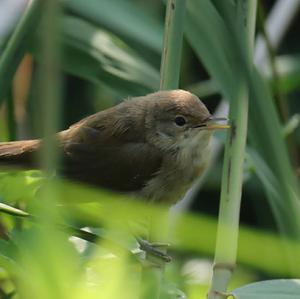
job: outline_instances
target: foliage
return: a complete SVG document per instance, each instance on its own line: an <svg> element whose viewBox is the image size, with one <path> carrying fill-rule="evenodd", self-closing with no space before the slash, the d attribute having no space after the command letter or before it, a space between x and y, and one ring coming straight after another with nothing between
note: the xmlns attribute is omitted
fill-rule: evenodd
<svg viewBox="0 0 300 299"><path fill-rule="evenodd" d="M157 257L149 261L139 249L135 236L147 237L146 220L155 219L152 231L155 240L164 240L166 235L171 245L169 252L174 259L166 267L161 286L161 298L184 298L185 294L190 298L204 298L208 290L216 239L217 223L216 213L219 195L222 157L218 157L199 194L193 205L194 211L168 214L169 207L126 198L122 195L77 185L35 170L26 171L1 169L0 177L0 298L148 298L158 286L148 277L148 262L157 263ZM255 28L247 28L248 9L244 1L188 0L186 7L180 88L191 90L206 97L204 101L212 110L222 96L230 102L232 127L246 121L247 111L243 115L236 110L243 96L249 98L249 119L245 169L238 174L237 190L243 186L243 198L252 201L244 204L252 208L242 212L242 217L252 209L257 211L251 214L251 226L235 224L234 230L239 231L237 258L237 269L227 291L222 295L237 298L295 298L299 297L299 280L270 280L249 284L258 280L299 277L299 239L300 233L299 180L296 175L299 159L299 123L295 110L300 111L299 103L293 99L299 92L299 45L294 45L291 38L286 42L297 49L296 54L282 48L280 55L270 52L271 64L264 68L252 64L251 36ZM81 111L87 103L102 108L129 96L140 95L159 89L159 71L163 37L165 5L159 1L141 3L133 0L64 0L58 17L57 46L61 55L59 63L66 85L50 83L69 110ZM11 139L16 129L20 129L20 122L15 114L16 104L22 106L30 122L36 119L42 124L46 115L40 115L40 103L48 99L37 100L36 92L40 83L34 78L46 76L35 71L48 63L40 44L54 37L42 26L46 1L32 0L7 40L0 41L0 103L6 106L7 117L0 119L1 138ZM14 93L9 92L12 88L12 78L25 52L35 59L28 103L17 101ZM166 75L181 65L177 57L166 69ZM226 170L222 179L223 189L229 184L232 174ZM79 109L75 104L76 93L84 90ZM240 143L235 152L243 162L243 147ZM182 50L176 48L180 40L175 38L171 43L171 50ZM214 214L210 216L198 211L199 206ZM176 23L177 33L183 31L183 23ZM152 274L162 277L162 271L155 269ZM68 85L76 77L80 84ZM279 97L283 100L283 107L275 100ZM234 204L235 214L239 215L239 207ZM74 88L74 98L67 97ZM28 126L27 133L36 134ZM246 140L246 129L241 136ZM224 140L218 136L218 141L223 144ZM226 161L231 154L226 151ZM70 122L63 117L62 123Z"/></svg>

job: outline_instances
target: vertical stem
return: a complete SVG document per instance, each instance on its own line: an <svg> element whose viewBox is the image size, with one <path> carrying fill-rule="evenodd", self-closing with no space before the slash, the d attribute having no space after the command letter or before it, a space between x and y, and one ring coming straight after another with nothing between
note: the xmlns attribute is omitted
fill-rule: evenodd
<svg viewBox="0 0 300 299"><path fill-rule="evenodd" d="M60 118L60 89L59 58L59 41L58 37L59 23L59 13L58 0L45 0L45 7L42 25L43 27L43 32L41 40L42 64L40 70L41 74L40 91L39 100L41 104L40 122L42 126L42 133L44 137L43 141L43 149L41 153L41 165L48 175L52 174L55 169L57 162L57 147L55 135L57 131Z"/></svg>
<svg viewBox="0 0 300 299"><path fill-rule="evenodd" d="M37 206L39 215L46 225L47 229L54 230L57 215L56 212L56 204L59 191L52 186L50 178L54 176L58 160L58 150L56 134L60 117L60 84L59 61L59 5L59 0L43 0L45 5L43 13L41 25L42 32L40 40L41 44L41 64L39 70L39 75L40 81L38 86L39 90L38 105L39 111L38 120L43 138L42 147L39 158L41 167L49 180L49 184L44 188L44 192L41 193L41 200Z"/></svg>
<svg viewBox="0 0 300 299"><path fill-rule="evenodd" d="M222 180L221 197L219 216L215 257L215 262L211 287L208 296L209 299L219 299L224 298L236 262L239 222L240 207L243 178L243 172L244 154L246 142L248 115L248 100L249 92L246 77L239 82L240 84L236 98L232 100L230 110L230 118L232 122L232 127L226 143ZM246 49L248 56L250 62L252 60L255 26L257 0L247 0L244 7L246 20L246 24L247 40L240 40L240 42L245 42L247 46ZM237 6L241 8L243 3L239 0Z"/></svg>
<svg viewBox="0 0 300 299"><path fill-rule="evenodd" d="M164 44L161 63L161 74L160 89L163 90L170 89L174 89L178 88L179 83L179 79L181 60L182 45L184 24L185 8L185 0L169 0L167 3L167 8L165 21L165 25Z"/></svg>
<svg viewBox="0 0 300 299"><path fill-rule="evenodd" d="M13 93L13 89L11 88L7 96L7 111L8 129L8 133L9 139L10 141L15 140L16 140L16 126L15 115L14 102Z"/></svg>
<svg viewBox="0 0 300 299"><path fill-rule="evenodd" d="M183 33L185 10L185 0L168 0L167 4L164 37L164 44L161 62L161 74L160 89L163 90L174 89L178 88L181 60L181 56ZM159 299L161 296L161 284L163 277L165 262L162 260L157 260L155 265L152 267L144 268L142 275L142 285L144 289L143 298ZM159 234L160 238L166 239L165 233L158 233L155 228L155 232L150 232L150 239L153 234L156 239ZM151 262L151 255L145 258ZM167 233L167 229L163 231ZM150 225L150 231L152 226ZM151 241L155 241L152 238Z"/></svg>
<svg viewBox="0 0 300 299"><path fill-rule="evenodd" d="M244 82L240 85L239 100L233 108L231 105L230 118L232 122L232 127L226 144L223 171L220 208L218 225L216 249L211 290L209 298L223 298L215 294L217 292L225 292L227 288L236 261L239 221L241 193L243 174L244 151L245 147L247 129L248 107L248 89Z"/></svg>
<svg viewBox="0 0 300 299"><path fill-rule="evenodd" d="M249 58L249 62L250 60L252 64L254 52L255 34L256 23L257 9L257 0L251 1L248 0L247 3L247 12L246 10L247 16L247 22L246 27L247 25L247 29L248 35L247 33L248 41L247 39L248 44Z"/></svg>

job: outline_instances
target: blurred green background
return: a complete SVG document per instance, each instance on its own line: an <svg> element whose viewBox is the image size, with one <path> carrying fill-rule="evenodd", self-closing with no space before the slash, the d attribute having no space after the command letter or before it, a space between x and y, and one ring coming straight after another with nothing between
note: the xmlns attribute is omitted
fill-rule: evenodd
<svg viewBox="0 0 300 299"><path fill-rule="evenodd" d="M245 163L241 213L241 229L237 269L231 287L262 279L300 276L295 263L300 261L297 238L291 238L288 245L294 254L286 258L281 238L293 237L299 210L293 209L294 199L299 200L289 183L292 174L299 186L300 136L300 75L299 4L292 14L281 14L288 25L278 47L272 46L272 35L280 36L280 26L273 22L273 35L263 28L274 6L282 1L260 0L258 5L257 36L266 40L269 47L257 66L262 76L248 75L251 88L249 128L249 139ZM111 0L64 0L56 22L58 34L55 38L59 55L59 87L61 113L58 128L62 130L83 117L116 104L128 97L142 95L158 90L165 12L165 1ZM0 298L96 298L100 292L103 298L117 298L126 291L127 298L135 298L139 288L137 281L141 271L128 253L121 253L118 258L107 257L107 250L87 242L77 251L79 240L74 245L68 241L69 234L54 227L2 214L0 214ZM248 72L238 38L218 1L188 0L180 76L180 88L192 91L214 112L221 102L226 103L235 95L234 91L240 75ZM174 260L167 268L163 286L166 290L165 298L174 298L179 289L193 298L204 298L210 278L219 204L225 132L215 136L219 149L206 176L201 183L176 210L179 219L170 230L171 250ZM43 196L43 176L38 172L4 171L0 172L0 201L39 215L54 223L62 221L73 227L92 227L92 233L102 235L101 227L110 238L119 240L120 224L110 220L114 217L123 221L138 218L136 209L144 216L151 210L158 219L165 219L166 207L150 207L131 202L126 209L116 196L53 181L53 196ZM42 136L41 130L43 97L40 80L44 65L43 43L48 35L41 25L44 12L42 1L33 1L35 6L29 16L30 22L23 24L25 38L17 40L17 48L12 58L6 55L11 36L20 23L16 22L10 32L3 36L0 45L0 141L36 138ZM48 209L36 203L36 198L42 198L38 202L49 202L49 198L65 202L75 198L101 198L99 207L82 204L78 206ZM129 249L132 245L131 237L126 235L131 230L127 228L123 242ZM274 118L269 105L275 106L278 117ZM281 151L285 142L287 151ZM279 118L282 127L276 126ZM287 152L291 165L285 158ZM114 288L110 281L117 281ZM122 213L116 211L122 205ZM36 286L30 279L36 279ZM111 201L106 208L101 207Z"/></svg>

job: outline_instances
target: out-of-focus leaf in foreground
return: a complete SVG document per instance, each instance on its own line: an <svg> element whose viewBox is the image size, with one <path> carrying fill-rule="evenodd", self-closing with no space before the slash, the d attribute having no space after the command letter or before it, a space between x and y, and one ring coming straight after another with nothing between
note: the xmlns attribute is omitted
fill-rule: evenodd
<svg viewBox="0 0 300 299"><path fill-rule="evenodd" d="M7 170L0 172L0 197L3 198L6 203L16 202L19 201L28 200L33 198L35 193L41 185L44 179L44 177L40 171L33 170L27 171L16 171Z"/></svg>
<svg viewBox="0 0 300 299"><path fill-rule="evenodd" d="M35 205L43 203L43 193L52 188L57 191L59 203L58 210L60 217L72 225L76 223L82 226L114 228L127 233L133 229L128 223L144 223L146 219L152 218L156 219L154 230L157 231L158 238L163 229L167 229L168 217L168 207L146 203L144 201L128 199L122 195L116 194L110 192L92 189L65 181L55 180L50 182L43 181L39 183L38 193L33 194L24 192L24 196L16 197L25 201L29 199L30 205L25 211L34 214L36 210ZM287 239L284 242L275 235L241 226L240 230L238 260L239 263L245 264L270 274L285 275L291 275L296 276L300 274L297 266L300 262L300 246L296 241L292 241ZM215 248L215 239L217 222L214 218L202 215L190 214L181 215L176 221L172 229L170 242L173 248L177 251L196 253L212 256ZM30 189L30 183L26 183L26 179L17 182L19 190L23 190ZM294 266L292 268L284 253L287 248L293 255ZM1 191L0 195L4 203L9 203L14 196L7 196ZM253 254L253 245L260 254ZM7 178L6 184L10 182ZM28 193L30 198L26 198ZM13 175L10 179L14 180Z"/></svg>
<svg viewBox="0 0 300 299"><path fill-rule="evenodd" d="M300 290L300 280L294 279L279 279L275 280L263 281L247 285L243 287L237 289L232 292L232 295L237 299L294 299L299 298Z"/></svg>

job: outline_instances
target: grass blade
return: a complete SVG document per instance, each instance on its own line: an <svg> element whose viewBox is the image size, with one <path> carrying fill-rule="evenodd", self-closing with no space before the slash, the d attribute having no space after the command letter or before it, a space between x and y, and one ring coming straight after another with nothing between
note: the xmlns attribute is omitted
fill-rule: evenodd
<svg viewBox="0 0 300 299"><path fill-rule="evenodd" d="M178 0L176 1L168 1L167 12L165 22L165 28L164 45L161 63L161 76L160 89L178 89L179 79L181 58L184 22L185 10L185 0Z"/></svg>
<svg viewBox="0 0 300 299"><path fill-rule="evenodd" d="M2 52L0 56L0 104L7 95L9 89L11 85L11 82L16 70L28 48L30 38L33 33L39 19L43 1L39 0L30 0L24 13Z"/></svg>

